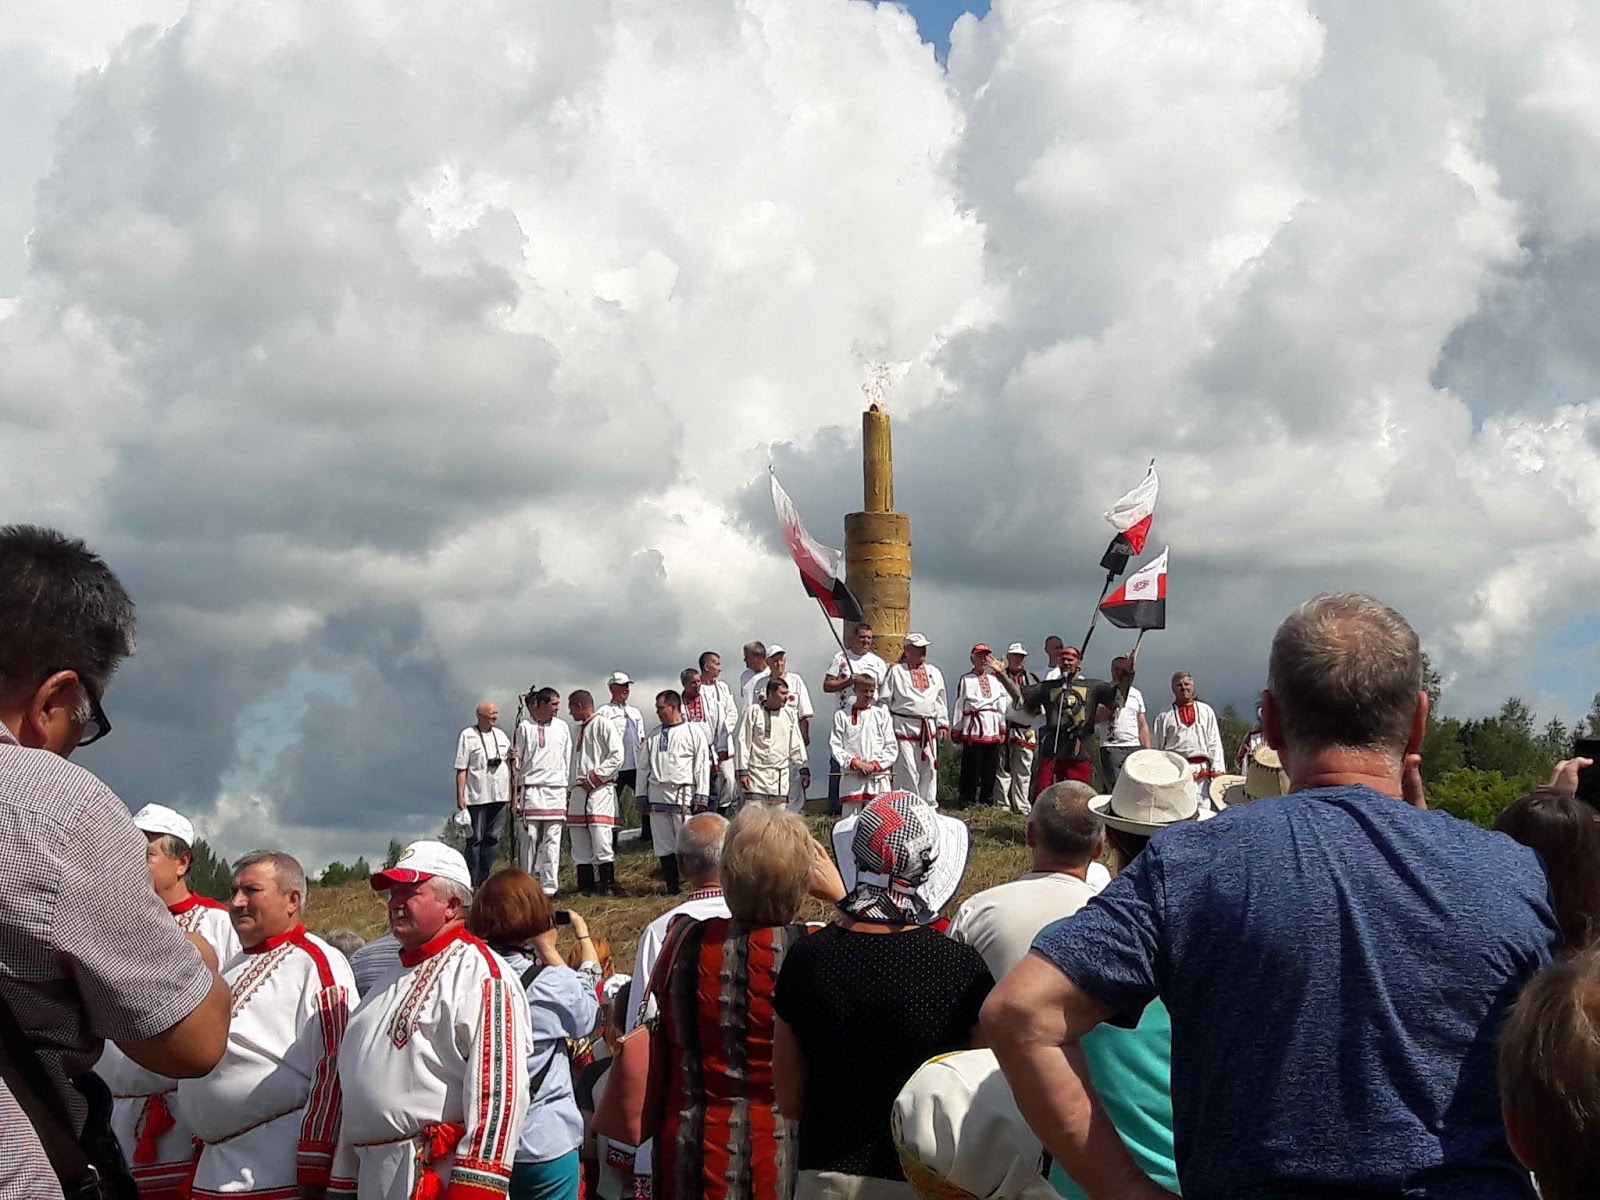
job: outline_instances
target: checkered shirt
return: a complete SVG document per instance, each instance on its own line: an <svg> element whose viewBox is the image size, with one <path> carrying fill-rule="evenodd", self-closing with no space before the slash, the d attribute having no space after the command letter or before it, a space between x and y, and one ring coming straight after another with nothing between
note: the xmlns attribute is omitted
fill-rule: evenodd
<svg viewBox="0 0 1600 1200"><path fill-rule="evenodd" d="M122 1042L147 1039L172 1027L201 1005L214 979L154 892L146 866L146 840L117 796L92 774L49 752L22 747L0 726L0 992L31 1039L77 1124L85 1120L86 1106L69 1079L91 1069L107 1039ZM18 1116L14 1098L0 1084L0 1200L36 1200L61 1194L29 1124Z"/></svg>

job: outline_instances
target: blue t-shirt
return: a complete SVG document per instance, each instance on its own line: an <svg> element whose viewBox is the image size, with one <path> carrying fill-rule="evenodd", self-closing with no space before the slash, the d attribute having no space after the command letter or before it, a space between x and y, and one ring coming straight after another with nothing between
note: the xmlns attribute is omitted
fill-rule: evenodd
<svg viewBox="0 0 1600 1200"><path fill-rule="evenodd" d="M1041 932L1033 945L1087 993L1132 1021L1158 994L1170 1011L1173 1035L1172 1094L1178 1172L1185 1200L1373 1195L1481 1200L1534 1197L1528 1176L1509 1152L1499 1114L1494 1045L1503 1018L1521 986L1550 956L1558 931L1537 855L1511 839L1357 786L1316 789L1229 810L1210 821L1170 827L1080 913Z"/></svg>

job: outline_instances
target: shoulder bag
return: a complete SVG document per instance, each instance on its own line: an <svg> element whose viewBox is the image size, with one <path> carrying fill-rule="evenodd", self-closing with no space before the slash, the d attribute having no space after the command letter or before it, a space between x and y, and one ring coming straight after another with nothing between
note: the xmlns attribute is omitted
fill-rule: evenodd
<svg viewBox="0 0 1600 1200"><path fill-rule="evenodd" d="M687 929L696 922L681 916L670 925L650 980L639 1002L635 1027L619 1039L614 1050L606 1087L597 1105L593 1121L595 1131L613 1141L636 1147L654 1133L654 1121L649 1119L651 1078L661 1069L652 1070L652 1059L665 1051L657 1041L660 1016L645 1020L649 1002L667 976Z"/></svg>

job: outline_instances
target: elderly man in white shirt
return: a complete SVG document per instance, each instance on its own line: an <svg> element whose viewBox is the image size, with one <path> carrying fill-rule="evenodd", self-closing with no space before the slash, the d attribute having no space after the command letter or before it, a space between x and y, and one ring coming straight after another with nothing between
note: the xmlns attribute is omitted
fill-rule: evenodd
<svg viewBox="0 0 1600 1200"><path fill-rule="evenodd" d="M1188 672L1180 671L1173 675L1171 683L1174 701L1170 709L1158 715L1150 731L1152 748L1176 752L1186 758L1194 767L1194 774L1203 798L1209 800L1211 779L1227 772L1228 762L1221 738L1217 716L1209 705L1197 700L1194 680Z"/></svg>
<svg viewBox="0 0 1600 1200"><path fill-rule="evenodd" d="M757 689L760 685L757 680L768 673L770 653L768 647L760 640L753 640L744 644L742 649L744 665L739 678L739 703L741 712L759 702L759 694Z"/></svg>
<svg viewBox="0 0 1600 1200"><path fill-rule="evenodd" d="M852 688L854 679L861 674L871 675L880 694L889 665L873 651L875 632L864 621L852 630L848 647L835 655L826 673L823 686L825 694L836 694L838 711L847 711L854 703ZM841 763L830 757L829 774L828 810L830 815L840 816ZM884 698L879 694L878 703Z"/></svg>
<svg viewBox="0 0 1600 1200"><path fill-rule="evenodd" d="M903 640L903 660L887 668L881 697L891 716L897 750L891 777L894 788L911 792L931 806L937 807L937 755L939 742L949 735L949 704L944 677L937 667L927 661L928 637L912 631Z"/></svg>
<svg viewBox="0 0 1600 1200"><path fill-rule="evenodd" d="M459 736L455 762L456 803L458 808L468 812L471 822L466 844L466 859L474 882L480 882L492 871L498 852L501 824L510 797L511 779L511 744L505 733L498 729L498 707L490 700L477 704L475 725L467 727Z"/></svg>
<svg viewBox="0 0 1600 1200"><path fill-rule="evenodd" d="M1032 858L1030 871L1017 879L972 895L959 909L948 931L951 937L973 946L984 958L996 980L1002 978L1028 953L1034 937L1047 925L1076 913L1109 881L1109 872L1097 860L1105 849L1104 823L1087 807L1095 792L1089 785L1070 781L1049 786L1036 799L1030 811L1025 836Z"/></svg>
<svg viewBox="0 0 1600 1200"><path fill-rule="evenodd" d="M646 728L641 711L630 703L632 679L625 672L617 671L608 676L607 683L610 700L597 708L597 714L612 722L622 739L624 756L622 769L617 778L619 817L625 824L626 816L623 810L624 790L629 792L640 819L641 837L649 840L649 826L647 805L639 784L638 771L642 761L642 746Z"/></svg>
<svg viewBox="0 0 1600 1200"><path fill-rule="evenodd" d="M1147 722L1145 702L1139 688L1129 685L1126 701L1113 717L1103 704L1098 709L1095 730L1100 747L1101 764L1108 793L1114 788L1124 762L1135 750L1151 747L1151 732ZM1131 670L1131 663L1125 655L1112 660L1112 683L1120 683Z"/></svg>

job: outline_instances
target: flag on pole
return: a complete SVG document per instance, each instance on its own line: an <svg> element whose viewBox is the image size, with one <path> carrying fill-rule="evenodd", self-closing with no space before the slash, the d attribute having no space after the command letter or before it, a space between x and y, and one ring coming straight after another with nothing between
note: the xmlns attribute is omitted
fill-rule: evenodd
<svg viewBox="0 0 1600 1200"><path fill-rule="evenodd" d="M859 601L843 581L844 557L842 552L817 542L805 529L790 497L778 481L774 472L769 472L773 504L784 540L797 567L807 592L817 599L829 616L852 622L862 622L866 618Z"/></svg>
<svg viewBox="0 0 1600 1200"><path fill-rule="evenodd" d="M1105 514L1106 519L1118 530L1101 561L1101 568L1119 577L1127 568L1130 558L1143 552L1152 522L1159 484L1153 461L1145 478L1133 489L1120 498Z"/></svg>
<svg viewBox="0 0 1600 1200"><path fill-rule="evenodd" d="M1122 628L1144 630L1165 628L1168 561L1168 549L1164 548L1160 556L1135 572L1126 583L1101 602L1100 608L1110 623Z"/></svg>

